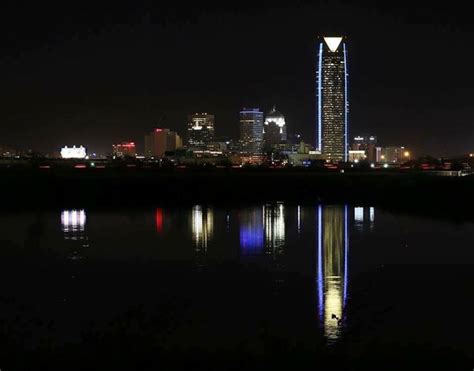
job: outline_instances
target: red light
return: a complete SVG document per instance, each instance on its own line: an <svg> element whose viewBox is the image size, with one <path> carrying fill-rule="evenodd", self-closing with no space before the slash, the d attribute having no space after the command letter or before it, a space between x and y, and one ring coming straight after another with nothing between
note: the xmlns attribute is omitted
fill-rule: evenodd
<svg viewBox="0 0 474 371"><path fill-rule="evenodd" d="M156 131L154 132L160 132L163 130L158 128L154 130Z"/></svg>
<svg viewBox="0 0 474 371"><path fill-rule="evenodd" d="M155 216L156 224L156 229L158 233L161 233L163 229L163 209L159 208L157 209L156 210Z"/></svg>
<svg viewBox="0 0 474 371"><path fill-rule="evenodd" d="M85 164L78 164L74 166L74 168L81 169L83 169L87 167Z"/></svg>

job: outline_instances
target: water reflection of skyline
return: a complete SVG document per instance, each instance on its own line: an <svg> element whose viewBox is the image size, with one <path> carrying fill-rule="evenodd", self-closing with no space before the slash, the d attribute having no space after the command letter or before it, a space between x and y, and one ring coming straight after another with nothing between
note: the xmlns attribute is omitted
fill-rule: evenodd
<svg viewBox="0 0 474 371"><path fill-rule="evenodd" d="M74 209L70 210L63 210L61 213L61 228L63 235L64 240L74 242L71 246L72 250L69 258L74 260L77 259L82 258L82 253L78 252L78 248L85 248L89 247L88 237L86 233L86 214L85 210L81 209L79 210Z"/></svg>
<svg viewBox="0 0 474 371"><path fill-rule="evenodd" d="M259 255L263 254L264 236L263 218L264 212L264 207L253 207L255 208L244 209L239 213L240 229L239 234L241 251L243 255Z"/></svg>
<svg viewBox="0 0 474 371"><path fill-rule="evenodd" d="M212 240L214 231L214 214L212 208L206 207L200 205L196 205L192 207L191 216L191 220L192 236L194 244L196 251L202 251L206 253L209 241Z"/></svg>
<svg viewBox="0 0 474 371"><path fill-rule="evenodd" d="M265 248L265 253L274 257L283 254L285 242L285 209L283 203L278 203L273 205L268 204L263 207L264 219Z"/></svg>
<svg viewBox="0 0 474 371"><path fill-rule="evenodd" d="M319 205L317 212L317 276L318 308L319 318L323 328L324 335L330 342L334 342L340 337L342 325L344 324L344 311L347 299L348 279L348 253L349 245L348 222L348 206L323 206Z"/></svg>
<svg viewBox="0 0 474 371"><path fill-rule="evenodd" d="M374 228L375 220L375 208L373 207L354 207L354 225L357 230L362 231L364 230L366 224L370 225L369 226L369 230Z"/></svg>

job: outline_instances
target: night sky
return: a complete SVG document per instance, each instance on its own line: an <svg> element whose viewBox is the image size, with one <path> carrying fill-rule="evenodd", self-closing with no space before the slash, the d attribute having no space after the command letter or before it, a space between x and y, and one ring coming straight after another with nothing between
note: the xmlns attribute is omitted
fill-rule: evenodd
<svg viewBox="0 0 474 371"><path fill-rule="evenodd" d="M184 134L187 113L198 111L216 114L216 136L238 136L238 113L241 107L259 107L267 112L273 104L286 116L289 133L300 132L306 140L314 143L316 39L318 35L346 35L349 56L350 110L350 137L363 133L376 134L381 145L404 145L414 149L416 154L453 155L474 151L473 59L473 30L469 25L471 12L449 1L450 7L433 9L429 2L421 5L399 2L392 6L366 2L364 6L342 0L335 5L328 2L245 2L215 5L205 1L190 7L179 1L164 6L157 2L118 2L102 5L97 2L28 2L16 1L2 7L0 14L0 144L51 152L66 144L83 144L93 151L110 152L113 141L136 140L141 152L144 133L155 127L168 127Z"/></svg>

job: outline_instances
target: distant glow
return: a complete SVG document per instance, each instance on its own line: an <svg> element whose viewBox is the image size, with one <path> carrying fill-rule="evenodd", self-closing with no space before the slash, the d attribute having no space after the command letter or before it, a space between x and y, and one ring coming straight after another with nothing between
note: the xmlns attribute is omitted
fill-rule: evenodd
<svg viewBox="0 0 474 371"><path fill-rule="evenodd" d="M71 147L64 146L61 150L61 157L64 159L82 159L86 157L87 156L86 152L86 148L82 146L76 148L75 146Z"/></svg>
<svg viewBox="0 0 474 371"><path fill-rule="evenodd" d="M370 166L371 168L375 168L375 164L373 163L371 163Z"/></svg>
<svg viewBox="0 0 474 371"><path fill-rule="evenodd" d="M324 40L326 43L331 52L335 52L338 48L342 40L342 37L324 37Z"/></svg>
<svg viewBox="0 0 474 371"><path fill-rule="evenodd" d="M384 168L388 168L388 164L384 164L383 166Z"/></svg>
<svg viewBox="0 0 474 371"><path fill-rule="evenodd" d="M163 229L163 209L161 208L157 208L155 214L156 231L159 233L162 233Z"/></svg>
<svg viewBox="0 0 474 371"><path fill-rule="evenodd" d="M410 152L409 151L405 151L404 154L405 157L409 157L410 156Z"/></svg>
<svg viewBox="0 0 474 371"><path fill-rule="evenodd" d="M363 222L364 218L364 208L362 207L355 207L354 210L354 220L357 222Z"/></svg>

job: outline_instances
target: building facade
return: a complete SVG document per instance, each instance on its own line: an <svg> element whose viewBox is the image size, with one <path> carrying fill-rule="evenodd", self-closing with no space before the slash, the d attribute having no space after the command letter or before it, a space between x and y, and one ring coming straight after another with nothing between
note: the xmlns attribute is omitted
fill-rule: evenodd
<svg viewBox="0 0 474 371"><path fill-rule="evenodd" d="M193 147L200 147L204 146L208 143L213 141L214 137L214 115L206 113L196 113L188 115L187 132L187 142L188 146Z"/></svg>
<svg viewBox="0 0 474 371"><path fill-rule="evenodd" d="M113 156L117 158L136 157L136 147L134 142L123 142L118 144L114 144L112 147Z"/></svg>
<svg viewBox="0 0 474 371"><path fill-rule="evenodd" d="M263 138L263 113L257 108L253 108L249 109L245 108L240 112L239 118L240 134L240 140L242 144L242 149L247 152L260 152L261 150Z"/></svg>
<svg viewBox="0 0 474 371"><path fill-rule="evenodd" d="M352 149L354 151L364 151L367 161L373 163L377 162L377 137L373 135L360 135L353 138Z"/></svg>
<svg viewBox="0 0 474 371"><path fill-rule="evenodd" d="M180 136L175 132L162 128L155 128L152 132L145 136L145 157L150 158L154 157L159 158L163 156L166 151L172 151L182 147L182 141Z"/></svg>
<svg viewBox="0 0 474 371"><path fill-rule="evenodd" d="M318 43L318 57L316 79L317 132L316 147L328 160L335 161L348 161L348 109L349 111L348 89L347 49L343 37L323 37L322 41Z"/></svg>
<svg viewBox="0 0 474 371"><path fill-rule="evenodd" d="M287 135L286 124L284 116L278 111L277 111L275 105L270 112L266 116L265 121L263 127L263 142L264 148L269 149L276 145L287 141Z"/></svg>

